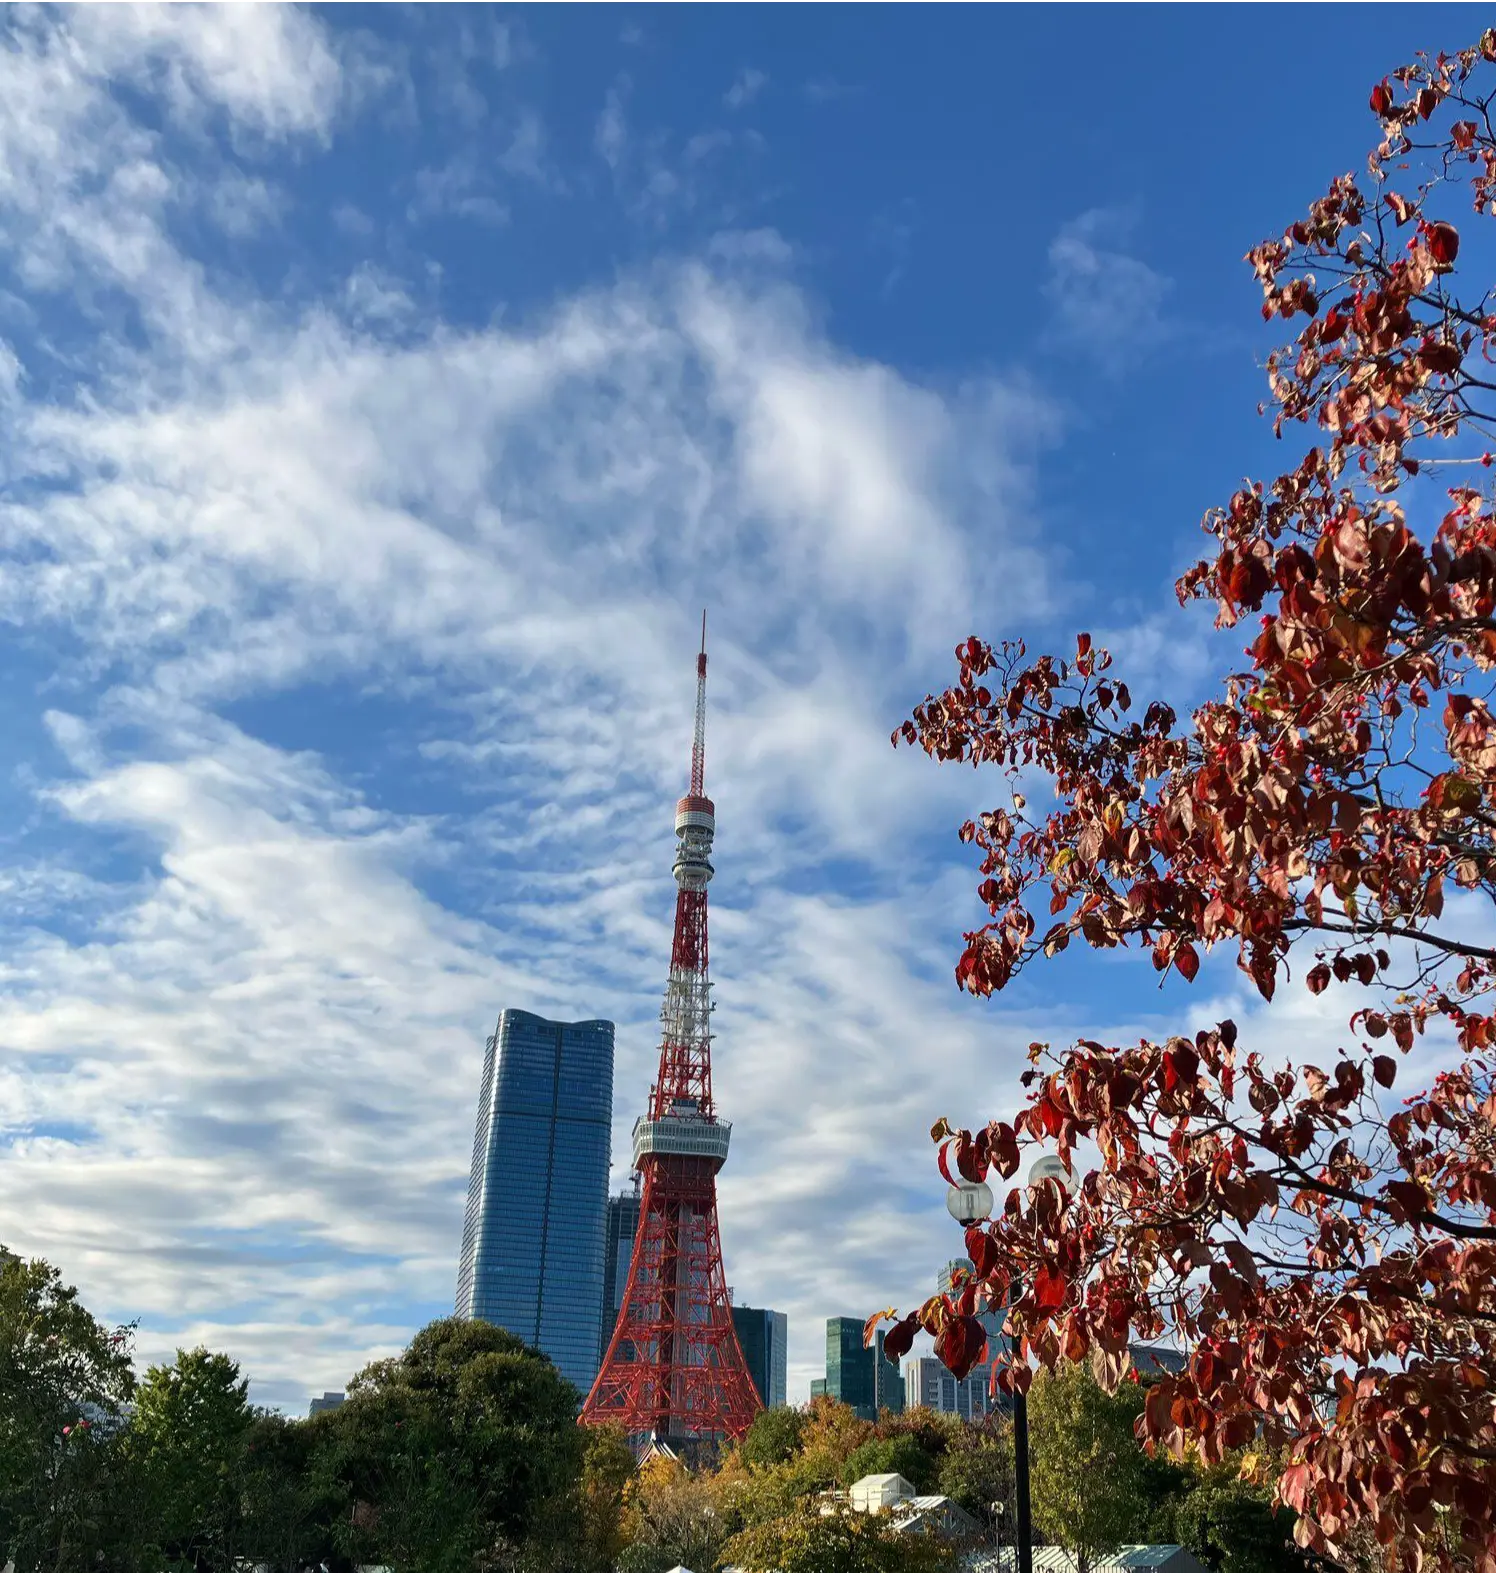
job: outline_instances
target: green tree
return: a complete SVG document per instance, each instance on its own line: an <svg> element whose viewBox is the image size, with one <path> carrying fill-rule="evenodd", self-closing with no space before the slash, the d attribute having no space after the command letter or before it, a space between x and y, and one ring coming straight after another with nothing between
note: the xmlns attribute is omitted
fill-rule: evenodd
<svg viewBox="0 0 1496 1573"><path fill-rule="evenodd" d="M231 1569L240 1548L246 1449L254 1419L238 1364L229 1356L200 1348L177 1351L172 1363L150 1367L140 1389L124 1442L144 1491L153 1522L153 1538L168 1569L201 1572Z"/></svg>
<svg viewBox="0 0 1496 1573"><path fill-rule="evenodd" d="M783 1463L800 1451L807 1418L801 1410L782 1405L761 1410L755 1417L739 1448L741 1458L752 1467L766 1467Z"/></svg>
<svg viewBox="0 0 1496 1573"><path fill-rule="evenodd" d="M350 1383L348 1402L322 1419L312 1462L314 1483L323 1502L340 1505L340 1548L357 1562L381 1562L404 1573L470 1573L478 1558L496 1566L522 1561L526 1542L557 1501L573 1495L582 1477L586 1438L575 1422L580 1396L546 1357L491 1323L454 1319L434 1322L418 1333L402 1356L373 1363Z"/></svg>
<svg viewBox="0 0 1496 1573"><path fill-rule="evenodd" d="M856 1448L842 1464L841 1483L848 1487L866 1475L892 1473L902 1475L919 1493L926 1493L934 1488L939 1467L936 1457L923 1449L913 1435L907 1434L870 1439Z"/></svg>
<svg viewBox="0 0 1496 1573"><path fill-rule="evenodd" d="M1167 1505L1160 1528L1168 1540L1185 1546L1215 1573L1303 1573L1307 1559L1292 1545L1295 1517L1286 1507L1273 1511L1270 1488L1241 1479L1233 1461L1196 1474L1187 1492Z"/></svg>
<svg viewBox="0 0 1496 1573"><path fill-rule="evenodd" d="M57 1270L42 1260L26 1261L0 1253L0 1562L13 1561L18 1573L71 1573L105 1563L124 1568L131 1558L123 1508L130 1495L120 1475L122 1462L116 1436L120 1410L134 1391L129 1328L106 1329L78 1301L76 1289L64 1285Z"/></svg>
<svg viewBox="0 0 1496 1573"><path fill-rule="evenodd" d="M318 1488L312 1465L319 1428L316 1423L289 1419L276 1413L256 1413L248 1431L241 1470L242 1529L241 1546L245 1560L278 1573L299 1573L302 1568L336 1561L334 1522L337 1504L328 1502Z"/></svg>
<svg viewBox="0 0 1496 1573"><path fill-rule="evenodd" d="M1137 1539L1159 1487L1132 1429L1143 1405L1141 1388L1125 1384L1116 1395L1107 1395L1083 1367L1062 1366L1038 1374L1030 1392L1031 1488L1034 1524L1050 1542L1065 1547L1077 1560L1077 1573L1085 1573L1097 1557Z"/></svg>
<svg viewBox="0 0 1496 1573"><path fill-rule="evenodd" d="M725 1548L726 1561L751 1573L954 1573L959 1561L955 1549L935 1536L895 1533L884 1516L850 1512L820 1513L814 1505L807 1503L791 1514L741 1531Z"/></svg>
<svg viewBox="0 0 1496 1573"><path fill-rule="evenodd" d="M1008 1503L1012 1498L1014 1483L1013 1450L1011 1426L1002 1421L989 1429L967 1428L955 1438L940 1459L937 1488L968 1512L988 1523L993 1518L992 1505L997 1502Z"/></svg>

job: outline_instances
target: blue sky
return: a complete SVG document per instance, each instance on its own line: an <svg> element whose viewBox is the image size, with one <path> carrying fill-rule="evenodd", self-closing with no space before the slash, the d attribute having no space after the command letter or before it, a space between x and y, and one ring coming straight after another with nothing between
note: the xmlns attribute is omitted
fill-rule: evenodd
<svg viewBox="0 0 1496 1573"><path fill-rule="evenodd" d="M619 1022L615 1183L653 1065L672 909L670 812L686 773L698 610L711 608L708 780L720 817L712 920L720 1100L736 1131L721 1190L728 1275L740 1299L790 1314L792 1399L820 1369L824 1318L921 1298L956 1245L925 1133L939 1114L969 1122L1010 1111L1029 1039L1133 1036L1233 1010L1270 1047L1333 1035L1333 994L1256 1006L1217 960L1189 993L1117 962L1069 955L996 1003L963 999L950 977L977 883L954 828L997 787L887 747L890 729L952 670L950 649L970 632L1058 643L1085 626L1125 658L1134 692L1198 699L1217 660L1206 617L1173 608L1171 580L1197 549L1200 514L1277 457L1256 410L1269 335L1242 254L1365 156L1370 84L1413 52L1469 42L1473 12L1448 8L350 8L8 10L0 62L0 740L0 1239L55 1261L101 1315L139 1321L143 1356L202 1340L242 1359L260 1400L297 1408L450 1307L482 1043L502 1005Z"/></svg>

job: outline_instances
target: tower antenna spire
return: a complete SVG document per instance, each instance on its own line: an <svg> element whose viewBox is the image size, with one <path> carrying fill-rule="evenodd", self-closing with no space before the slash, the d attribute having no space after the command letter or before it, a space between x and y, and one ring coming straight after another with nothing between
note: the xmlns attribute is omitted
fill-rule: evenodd
<svg viewBox="0 0 1496 1573"><path fill-rule="evenodd" d="M697 661L697 685L690 784L690 795L697 797L704 796L704 743L705 721L705 693L707 662L706 649L706 612L704 608L702 615L701 646Z"/></svg>

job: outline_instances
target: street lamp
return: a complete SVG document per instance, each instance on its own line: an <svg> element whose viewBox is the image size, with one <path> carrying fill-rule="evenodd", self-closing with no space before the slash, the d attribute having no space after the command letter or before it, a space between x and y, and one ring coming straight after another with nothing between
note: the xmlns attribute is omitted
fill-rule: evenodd
<svg viewBox="0 0 1496 1573"><path fill-rule="evenodd" d="M971 1181L963 1178L959 1184L948 1187L947 1207L953 1218L965 1227L991 1217L995 1197L990 1187L984 1181Z"/></svg>
<svg viewBox="0 0 1496 1573"><path fill-rule="evenodd" d="M999 1500L989 1504L994 1526L994 1546L1000 1556L1002 1547L1002 1532L1005 1516L1006 1502Z"/></svg>

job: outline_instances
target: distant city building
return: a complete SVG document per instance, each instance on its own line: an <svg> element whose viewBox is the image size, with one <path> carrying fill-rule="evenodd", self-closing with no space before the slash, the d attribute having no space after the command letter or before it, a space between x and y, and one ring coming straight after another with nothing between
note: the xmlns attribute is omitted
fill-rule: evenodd
<svg viewBox="0 0 1496 1573"><path fill-rule="evenodd" d="M980 1420L997 1406L990 1396L990 1363L979 1366L959 1381L936 1356L920 1356L906 1362L903 1369L906 1407L912 1408L921 1406L969 1420Z"/></svg>
<svg viewBox="0 0 1496 1573"><path fill-rule="evenodd" d="M550 1357L561 1373L586 1395L599 1369L612 1102L614 1027L610 1021L556 1022L519 1010L504 1010L487 1045L480 1092L455 1309L458 1316L486 1320L509 1330Z"/></svg>
<svg viewBox="0 0 1496 1573"><path fill-rule="evenodd" d="M810 1396L812 1400L827 1396L827 1383L825 1378L816 1378L811 1380L810 1387Z"/></svg>
<svg viewBox="0 0 1496 1573"><path fill-rule="evenodd" d="M734 1305L732 1309L733 1322L754 1385L765 1408L787 1404L787 1314L770 1310Z"/></svg>
<svg viewBox="0 0 1496 1573"><path fill-rule="evenodd" d="M1154 1345L1130 1344L1129 1351L1133 1366L1141 1375L1180 1374L1188 1364L1188 1354L1178 1350Z"/></svg>
<svg viewBox="0 0 1496 1573"><path fill-rule="evenodd" d="M605 1354L621 1309L639 1223L641 1199L637 1172L632 1190L608 1197L606 1225L601 1326L599 1345L599 1364Z"/></svg>
<svg viewBox="0 0 1496 1573"><path fill-rule="evenodd" d="M329 1391L311 1400L309 1408L309 1418L339 1408L345 1401L345 1394L340 1391Z"/></svg>
<svg viewBox="0 0 1496 1573"><path fill-rule="evenodd" d="M855 1318L835 1317L827 1320L825 1393L852 1407L863 1419L876 1420L879 1412L886 1409L898 1414L904 1407L904 1384L897 1365L884 1354L884 1332L879 1328L873 1346L863 1347L863 1320Z"/></svg>
<svg viewBox="0 0 1496 1573"><path fill-rule="evenodd" d="M1006 1358L1011 1342L1002 1331L1007 1312L989 1310L977 1312L977 1318L987 1334L987 1358L962 1381L967 1390L949 1395L943 1387L938 1390L942 1399L951 1396L951 1403L932 1403L928 1406L949 1413L960 1413L970 1418L975 1414L986 1414L993 1407L1008 1409L1011 1405L1011 1398L999 1392L995 1400L991 1396L991 1367L993 1362ZM956 1271L974 1272L974 1264L967 1258L958 1258L947 1261L937 1277L940 1294L952 1294ZM934 1382L934 1377L920 1377L921 1382ZM975 1409L979 1388L981 1408Z"/></svg>

